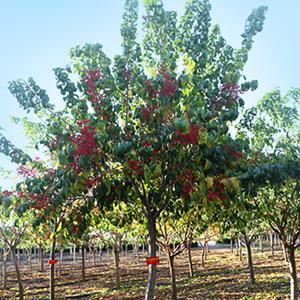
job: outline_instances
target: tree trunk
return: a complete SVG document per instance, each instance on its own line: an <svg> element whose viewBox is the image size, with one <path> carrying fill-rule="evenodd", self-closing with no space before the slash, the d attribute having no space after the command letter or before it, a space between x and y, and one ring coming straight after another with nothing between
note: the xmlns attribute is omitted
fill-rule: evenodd
<svg viewBox="0 0 300 300"><path fill-rule="evenodd" d="M55 300L55 264L50 264L50 300ZM54 233L53 238L51 245L50 254L50 260L55 260L55 256L56 238L56 233Z"/></svg>
<svg viewBox="0 0 300 300"><path fill-rule="evenodd" d="M115 268L116 284L116 288L119 289L120 289L120 247L119 240L117 237L117 240L114 246L114 250L115 266L116 270Z"/></svg>
<svg viewBox="0 0 300 300"><path fill-rule="evenodd" d="M100 246L99 249L99 260L103 259L102 258L102 246Z"/></svg>
<svg viewBox="0 0 300 300"><path fill-rule="evenodd" d="M85 281L86 280L85 271L85 247L83 244L81 247L81 277L82 281Z"/></svg>
<svg viewBox="0 0 300 300"><path fill-rule="evenodd" d="M275 239L274 234L273 232L270 232L270 244L271 252L271 256L274 257L274 237Z"/></svg>
<svg viewBox="0 0 300 300"><path fill-rule="evenodd" d="M96 248L93 244L92 248L93 262L93 267L96 267Z"/></svg>
<svg viewBox="0 0 300 300"><path fill-rule="evenodd" d="M191 248L192 238L190 237L188 242L187 249L188 257L189 271L190 277L193 277L194 276L193 265L192 261Z"/></svg>
<svg viewBox="0 0 300 300"><path fill-rule="evenodd" d="M235 256L239 256L239 240L237 239L235 239L235 246L236 252Z"/></svg>
<svg viewBox="0 0 300 300"><path fill-rule="evenodd" d="M243 262L243 258L242 247L242 242L240 236L239 238L239 242L238 240L239 244L239 261L242 262Z"/></svg>
<svg viewBox="0 0 300 300"><path fill-rule="evenodd" d="M3 289L6 289L7 287L7 264L8 254L4 248L3 251L3 258L2 273L3 279L2 283Z"/></svg>
<svg viewBox="0 0 300 300"><path fill-rule="evenodd" d="M63 275L62 274L62 270L63 258L63 249L60 249L59 254L59 276Z"/></svg>
<svg viewBox="0 0 300 300"><path fill-rule="evenodd" d="M172 300L176 300L177 299L176 282L176 277L174 263L174 256L173 256L169 253L167 253L168 259L169 269L170 273L171 285L171 298Z"/></svg>
<svg viewBox="0 0 300 300"><path fill-rule="evenodd" d="M20 272L18 259L16 255L16 249L15 247L11 247L11 251L14 265L16 273L17 283L18 281L19 294L19 298L20 300L24 300L24 290L21 277L21 273Z"/></svg>
<svg viewBox="0 0 300 300"><path fill-rule="evenodd" d="M262 235L259 235L259 247L261 252L263 253L264 249L263 248L263 239Z"/></svg>
<svg viewBox="0 0 300 300"><path fill-rule="evenodd" d="M28 255L29 269L32 270L32 250L30 247L28 250Z"/></svg>
<svg viewBox="0 0 300 300"><path fill-rule="evenodd" d="M288 258L285 246L284 247L284 243L282 243L283 258L285 261L286 262L288 262Z"/></svg>
<svg viewBox="0 0 300 300"><path fill-rule="evenodd" d="M297 273L296 266L295 253L295 249L293 245L286 247L286 252L288 259L290 275L290 298L291 300L295 300L298 299L298 290Z"/></svg>
<svg viewBox="0 0 300 300"><path fill-rule="evenodd" d="M43 246L39 245L40 257L40 266L41 272L44 272L45 271L44 266L44 261L43 256L44 252L42 247Z"/></svg>
<svg viewBox="0 0 300 300"><path fill-rule="evenodd" d="M156 228L156 220L152 212L149 212L148 219L149 240L149 256L151 257L156 256L156 233L157 235ZM156 276L156 265L154 264L150 264L148 268L148 279L146 292L145 296L145 300L152 300L154 299L154 295Z"/></svg>
<svg viewBox="0 0 300 300"><path fill-rule="evenodd" d="M250 278L250 282L251 284L255 284L255 280L253 264L252 256L251 245L251 241L245 233L244 235L246 248L247 250L247 256L248 266Z"/></svg>
<svg viewBox="0 0 300 300"><path fill-rule="evenodd" d="M206 249L205 242L204 243L202 246L201 262L201 266L204 267L205 265L205 253Z"/></svg>
<svg viewBox="0 0 300 300"><path fill-rule="evenodd" d="M232 254L234 250L233 243L233 238L231 238L230 241L230 246L231 252Z"/></svg>
<svg viewBox="0 0 300 300"><path fill-rule="evenodd" d="M74 245L73 248L73 262L75 265L76 259L76 245Z"/></svg>

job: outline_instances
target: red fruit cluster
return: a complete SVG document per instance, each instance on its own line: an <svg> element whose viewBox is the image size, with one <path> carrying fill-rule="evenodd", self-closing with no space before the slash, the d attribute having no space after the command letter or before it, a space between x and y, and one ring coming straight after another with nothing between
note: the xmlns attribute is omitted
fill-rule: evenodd
<svg viewBox="0 0 300 300"><path fill-rule="evenodd" d="M72 228L71 229L72 233L76 234L77 233L79 232L79 226L75 224L72 224Z"/></svg>
<svg viewBox="0 0 300 300"><path fill-rule="evenodd" d="M215 100L214 104L216 109L219 110L224 106L226 107L235 102L236 102L239 97L240 92L241 93L239 85L234 83L225 83L219 88L219 92L218 95Z"/></svg>
<svg viewBox="0 0 300 300"><path fill-rule="evenodd" d="M22 198L26 196L25 195L24 192L19 192L17 193L18 197Z"/></svg>
<svg viewBox="0 0 300 300"><path fill-rule="evenodd" d="M128 83L130 81L132 77L132 73L127 69L124 69L123 74L125 78L125 79Z"/></svg>
<svg viewBox="0 0 300 300"><path fill-rule="evenodd" d="M152 87L150 80L145 80L145 83L147 92L152 99L156 98L158 93L157 90Z"/></svg>
<svg viewBox="0 0 300 300"><path fill-rule="evenodd" d="M95 186L97 182L97 178L87 178L85 181L86 188L87 187L90 189Z"/></svg>
<svg viewBox="0 0 300 300"><path fill-rule="evenodd" d="M212 188L207 191L207 194L208 200L212 202L216 200L223 201L227 199L228 197L227 193L226 193L224 185L218 180L216 181L215 181Z"/></svg>
<svg viewBox="0 0 300 300"><path fill-rule="evenodd" d="M144 140L142 144L144 148L145 147L149 147L153 145L152 144L150 141Z"/></svg>
<svg viewBox="0 0 300 300"><path fill-rule="evenodd" d="M70 136L69 135L68 140L75 144L76 149L73 151L72 155L74 159L74 160L71 164L71 165L75 171L80 171L81 169L79 165L79 160L82 155L92 155L96 153L97 149L97 144L95 140L94 135L96 134L96 130L94 126L84 125L81 130L80 134L74 136Z"/></svg>
<svg viewBox="0 0 300 300"><path fill-rule="evenodd" d="M41 194L29 193L29 197L30 199L35 201L35 205L32 206L33 209L44 209L48 206L49 202L49 198L47 194Z"/></svg>
<svg viewBox="0 0 300 300"><path fill-rule="evenodd" d="M183 196L188 196L191 192L195 190L195 186L196 178L192 170L188 168L187 168L183 170L183 171L176 179L177 182L181 183L182 187L181 194Z"/></svg>
<svg viewBox="0 0 300 300"><path fill-rule="evenodd" d="M224 148L226 152L226 154L235 159L239 159L244 157L244 153L241 151L237 151L229 146L230 145L225 145Z"/></svg>
<svg viewBox="0 0 300 300"><path fill-rule="evenodd" d="M101 71L97 69L89 69L91 70L87 70L85 75L82 79L82 81L86 84L87 88L86 91L87 93L90 97L90 101L95 103L99 101L97 91L97 87L96 82L102 79L103 79L103 75Z"/></svg>
<svg viewBox="0 0 300 300"><path fill-rule="evenodd" d="M143 172L140 162L139 162L136 160L132 160L128 161L128 162L130 169L131 169L138 175L142 174Z"/></svg>
<svg viewBox="0 0 300 300"><path fill-rule="evenodd" d="M175 93L177 88L177 84L176 79L172 79L170 75L168 73L164 72L163 74L164 80L164 84L161 90L161 95L167 97L171 98Z"/></svg>
<svg viewBox="0 0 300 300"><path fill-rule="evenodd" d="M75 144L77 148L76 149L73 153L74 158L75 157L83 155L89 155L93 154L97 145L96 140L95 142L94 136L97 130L93 127L88 125L86 125L81 129L81 133L78 135L73 137L71 136L70 135L68 139Z"/></svg>
<svg viewBox="0 0 300 300"><path fill-rule="evenodd" d="M154 104L150 107L143 107L141 110L143 117L145 121L148 121L151 115L155 110L156 108L157 110L157 106L158 105Z"/></svg>
<svg viewBox="0 0 300 300"><path fill-rule="evenodd" d="M29 168L25 166L19 166L17 169L17 173L19 176L26 177L33 177L37 175L37 170L33 168Z"/></svg>
<svg viewBox="0 0 300 300"><path fill-rule="evenodd" d="M200 128L197 124L190 123L189 126L189 132L187 133L182 133L180 129L176 129L175 132L176 136L175 137L175 143L178 142L182 145L185 145L183 146L190 144L194 145L198 144L199 137L198 136Z"/></svg>
<svg viewBox="0 0 300 300"><path fill-rule="evenodd" d="M7 190L3 190L2 193L3 196L8 197L12 195L14 193L12 192Z"/></svg>

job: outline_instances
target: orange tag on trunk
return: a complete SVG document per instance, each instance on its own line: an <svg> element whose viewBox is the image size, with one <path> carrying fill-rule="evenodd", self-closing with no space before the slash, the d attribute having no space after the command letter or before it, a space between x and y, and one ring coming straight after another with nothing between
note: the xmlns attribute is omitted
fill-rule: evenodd
<svg viewBox="0 0 300 300"><path fill-rule="evenodd" d="M53 260L48 260L48 264L50 265L54 265L57 264L58 261L55 259L51 259Z"/></svg>
<svg viewBox="0 0 300 300"><path fill-rule="evenodd" d="M146 261L147 265L158 264L159 264L159 256L155 256L153 257L146 257Z"/></svg>

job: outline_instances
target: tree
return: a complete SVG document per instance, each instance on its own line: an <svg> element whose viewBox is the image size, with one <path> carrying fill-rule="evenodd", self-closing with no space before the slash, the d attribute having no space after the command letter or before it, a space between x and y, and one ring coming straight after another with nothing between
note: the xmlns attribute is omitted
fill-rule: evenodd
<svg viewBox="0 0 300 300"><path fill-rule="evenodd" d="M248 182L248 188L256 204L259 208L261 216L266 220L270 226L279 236L284 246L288 259L290 272L291 292L291 299L298 299L298 288L295 258L295 249L300 246L297 241L300 234L299 228L300 224L299 188L300 186L299 180L300 168L299 156L300 152L299 136L299 105L300 93L299 89L291 89L285 96L281 96L280 90L275 90L265 95L255 108L252 108L245 112L245 117L240 121L245 130L241 130L241 134L249 134L249 141L254 152L255 159L249 162L249 169L243 176L242 181Z"/></svg>
<svg viewBox="0 0 300 300"><path fill-rule="evenodd" d="M243 101L240 97L241 90L256 89L257 81L245 82L239 87L243 69L253 42L253 37L262 29L266 7L261 7L253 11L247 20L240 49L234 49L221 37L218 26L210 27L209 1L189 0L178 26L176 12L165 11L161 0L145 0L146 15L143 19L144 38L141 46L136 40L138 0L126 0L121 32L123 39L123 54L115 57L113 66L99 44L76 47L71 50L72 67L56 68L57 86L66 104L65 109L56 113L45 91L39 87L33 79L11 82L9 88L25 111L47 112L47 140L41 141L49 150L56 164L50 179L48 174L25 182L28 192L39 198L47 192L47 204L55 206L55 211L44 210L53 227L51 259L54 260L55 238L62 219L74 198L91 193L102 207L108 202L130 199L123 194L129 191L132 201L141 201L149 232L149 256L156 256L156 222L160 215L174 199L181 199L187 207L193 199L215 199L228 202L222 181L225 177L229 177L228 164L237 159L238 151L235 143L228 148L229 126L238 117ZM149 265L149 275L145 299L154 299L156 265ZM73 83L69 77L76 74L79 82ZM50 294L54 300L54 287ZM7 140L1 144L7 147Z"/></svg>

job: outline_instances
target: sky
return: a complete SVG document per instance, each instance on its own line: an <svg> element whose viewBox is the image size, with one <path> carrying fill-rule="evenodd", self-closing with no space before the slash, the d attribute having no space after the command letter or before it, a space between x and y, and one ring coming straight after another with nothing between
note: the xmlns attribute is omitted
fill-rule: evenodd
<svg viewBox="0 0 300 300"><path fill-rule="evenodd" d="M56 67L63 67L70 63L69 51L72 47L86 43L101 43L106 54L111 58L121 52L121 44L120 27L124 2L123 0L88 0L84 1L74 0L53 0L49 1L27 0L1 0L0 5L0 125L4 130L4 134L17 146L23 147L25 143L24 135L21 127L11 123L11 116L21 117L26 114L19 108L16 100L9 92L7 88L9 81L17 79L25 79L32 76L42 88L46 89L53 103L59 107L62 103L56 88L54 75L52 69ZM246 19L253 9L261 5L267 5L268 9L264 29L255 39L244 73L249 80L257 79L259 83L258 89L244 97L247 106L253 105L267 92L278 86L284 93L291 87L300 87L299 73L300 69L300 20L299 16L300 6L300 0L211 0L212 9L211 14L213 24L220 24L221 33L232 46L239 47L241 42L241 37ZM165 9L170 10L175 10L180 17L183 11L185 0L165 0ZM0 167L10 170L14 170L16 166L12 165L8 158L0 154ZM0 178L0 187L7 188L14 183L11 179ZM140 8L140 17L144 9Z"/></svg>

